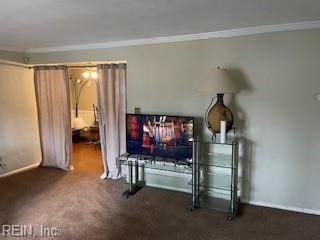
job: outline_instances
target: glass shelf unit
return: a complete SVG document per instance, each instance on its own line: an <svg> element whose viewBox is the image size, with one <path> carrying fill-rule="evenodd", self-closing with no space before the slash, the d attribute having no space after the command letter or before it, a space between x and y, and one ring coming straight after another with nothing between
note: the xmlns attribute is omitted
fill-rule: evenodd
<svg viewBox="0 0 320 240"><path fill-rule="evenodd" d="M230 145L236 145L238 141L238 138L234 137L228 137L225 142L221 142L219 138L213 138L212 140L212 137L207 136L202 138L197 138L193 139L193 142L198 142L203 144L204 143L213 144Z"/></svg>
<svg viewBox="0 0 320 240"><path fill-rule="evenodd" d="M135 165L137 161L138 167L148 168L151 169L167 171L181 173L192 174L192 167L191 165L183 164L185 165L172 163L166 162L159 162L157 163L153 161L149 160L129 160L129 161L126 159L118 159L118 164L120 165L124 165L128 166L130 164L129 162L134 165Z"/></svg>
<svg viewBox="0 0 320 240"><path fill-rule="evenodd" d="M230 209L231 201L222 198L212 197L204 195L199 196L199 200L198 207L209 209L210 209L227 213L229 213Z"/></svg>
<svg viewBox="0 0 320 240"><path fill-rule="evenodd" d="M184 160L184 161L176 159L170 158L161 158L156 156L152 156L136 154L124 154L116 158L117 163L119 170L123 166L127 166L128 169L127 174L128 188L122 195L126 198L133 195L137 192L147 184L145 177L148 175L153 175L153 179L160 176L165 176L166 180L160 179L154 186L166 189L174 190L182 187L184 191L190 191L190 187L188 184L189 179L192 177L192 172L193 167L192 163L192 159ZM145 169L166 171L166 173L161 173L158 171L153 171L146 173ZM162 185L165 181L170 182L169 185Z"/></svg>
<svg viewBox="0 0 320 240"><path fill-rule="evenodd" d="M240 189L233 189L232 185L230 183L231 176L230 175L218 174L210 173L206 173L204 177L200 178L199 182L197 183L199 187L202 187L206 189L218 189L228 191L234 191L234 190L238 191ZM193 185L192 180L188 183L191 185ZM200 176L202 175L200 172Z"/></svg>
<svg viewBox="0 0 320 240"><path fill-rule="evenodd" d="M199 164L203 165L219 167L224 168L232 168L232 155L230 155L219 153L211 153L210 151L206 157L207 158L203 158L199 159Z"/></svg>
<svg viewBox="0 0 320 240"><path fill-rule="evenodd" d="M196 208L203 207L222 211L227 213L229 219L233 219L235 217L238 210L239 203L238 188L238 138L230 138L224 143L222 143L218 140L210 140L206 139L202 140L194 140L193 143L192 179L189 183L192 187L192 202L188 209L189 210Z"/></svg>

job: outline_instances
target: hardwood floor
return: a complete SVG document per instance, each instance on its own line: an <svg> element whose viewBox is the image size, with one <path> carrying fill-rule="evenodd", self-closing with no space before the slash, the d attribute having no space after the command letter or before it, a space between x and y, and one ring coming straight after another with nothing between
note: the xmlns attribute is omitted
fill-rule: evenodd
<svg viewBox="0 0 320 240"><path fill-rule="evenodd" d="M91 144L88 145L88 144L84 142L79 142L81 143L74 143L73 145L73 149L72 164L75 169L75 170L80 171L97 172L97 174L102 174L103 172L103 168L102 157L100 148L95 146Z"/></svg>

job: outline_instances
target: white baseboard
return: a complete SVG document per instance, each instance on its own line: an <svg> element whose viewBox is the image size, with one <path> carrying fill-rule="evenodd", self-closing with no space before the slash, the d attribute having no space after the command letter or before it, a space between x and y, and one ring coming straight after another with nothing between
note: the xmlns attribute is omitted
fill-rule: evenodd
<svg viewBox="0 0 320 240"><path fill-rule="evenodd" d="M320 215L320 210L311 209L303 208L288 206L273 204L265 202L251 201L246 200L242 199L241 198L241 202L246 203L252 205L267 207L279 209L283 210L292 211L296 212L309 214Z"/></svg>
<svg viewBox="0 0 320 240"><path fill-rule="evenodd" d="M6 173L0 175L0 178L8 177L9 176L19 173L29 170L39 167L40 163L39 161L39 163L35 163L28 166L17 169Z"/></svg>

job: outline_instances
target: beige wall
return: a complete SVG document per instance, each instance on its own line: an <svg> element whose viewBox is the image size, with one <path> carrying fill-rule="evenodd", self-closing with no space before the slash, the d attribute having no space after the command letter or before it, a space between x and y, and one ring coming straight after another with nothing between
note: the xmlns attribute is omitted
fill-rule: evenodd
<svg viewBox="0 0 320 240"><path fill-rule="evenodd" d="M41 162L41 156L39 135L36 104L33 77L33 70L31 70L19 67L0 65L0 156L3 162L6 166L6 172L10 172L17 169ZM0 175L2 173L0 169Z"/></svg>
<svg viewBox="0 0 320 240"><path fill-rule="evenodd" d="M202 95L195 90L209 68L220 65L231 70L241 89L232 102L231 106L236 116L236 124L242 136L246 139L244 184L246 191L244 198L260 204L284 207L288 206L302 210L307 209L320 211L320 194L318 190L320 163L320 103L314 100L314 94L320 91L319 71L320 67L320 30L295 31L272 33L238 37L202 40L177 43L161 44L81 51L76 51L42 54L30 54L31 63L52 63L86 61L127 60L128 64L128 111L132 112L135 107L141 107L143 112L184 114L202 117L211 97Z"/></svg>
<svg viewBox="0 0 320 240"><path fill-rule="evenodd" d="M93 103L96 107L97 105L97 86L95 82L96 81L91 81L91 83L90 84L85 86L81 94L79 101L79 110L88 111L93 111ZM72 78L79 79L83 79L82 74L84 70L85 69L78 68L76 69L73 68L69 69L69 77L71 74ZM71 101L71 109L75 111L75 104L74 93L72 84L70 84L70 88L71 94L70 93Z"/></svg>

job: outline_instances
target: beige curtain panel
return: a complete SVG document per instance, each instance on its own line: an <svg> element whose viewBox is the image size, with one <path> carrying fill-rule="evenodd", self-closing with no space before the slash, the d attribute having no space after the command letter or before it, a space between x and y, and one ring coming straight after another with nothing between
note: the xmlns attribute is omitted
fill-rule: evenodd
<svg viewBox="0 0 320 240"><path fill-rule="evenodd" d="M126 152L126 64L103 64L97 66L98 74L97 91L99 115L99 126L101 142L102 155L105 173L100 177L104 178L109 177L107 178L117 179L122 177L116 163L116 158L121 154Z"/></svg>
<svg viewBox="0 0 320 240"><path fill-rule="evenodd" d="M42 155L42 166L47 166L60 168L66 170L68 170L70 166L70 161L72 145L71 134L71 119L69 93L69 84L67 71L66 67L35 67L34 72L35 88L37 104L39 124L40 136Z"/></svg>

